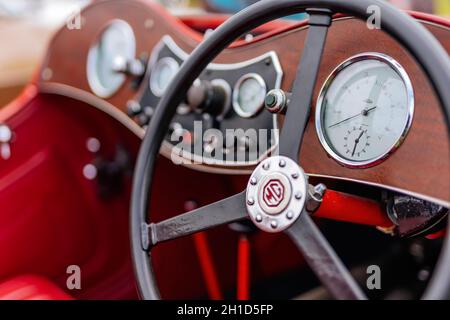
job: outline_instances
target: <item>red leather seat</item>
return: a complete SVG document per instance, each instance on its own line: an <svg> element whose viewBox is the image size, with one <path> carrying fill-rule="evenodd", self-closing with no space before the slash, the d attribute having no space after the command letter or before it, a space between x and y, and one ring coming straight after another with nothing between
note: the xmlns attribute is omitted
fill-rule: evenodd
<svg viewBox="0 0 450 320"><path fill-rule="evenodd" d="M43 277L32 275L23 275L7 280L4 282L0 283L0 300L72 300L73 298L49 280Z"/></svg>

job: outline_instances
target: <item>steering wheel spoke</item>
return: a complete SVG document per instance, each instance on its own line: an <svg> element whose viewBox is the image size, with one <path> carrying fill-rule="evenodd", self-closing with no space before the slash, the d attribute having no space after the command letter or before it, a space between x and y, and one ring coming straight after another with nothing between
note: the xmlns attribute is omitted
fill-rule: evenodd
<svg viewBox="0 0 450 320"><path fill-rule="evenodd" d="M160 222L147 225L148 233L148 241L143 240L143 247L149 247L149 245L155 245L161 242L172 240L223 225L238 221L248 217L245 202L245 191L238 194L214 203L185 213Z"/></svg>
<svg viewBox="0 0 450 320"><path fill-rule="evenodd" d="M300 62L298 66L297 73L292 89L292 94L286 114L280 138L280 155L286 156L297 161L301 143L304 131L308 122L313 94L329 27L331 25L332 15L331 11L323 9L311 9L306 11L310 14L309 26L310 25Z"/></svg>
<svg viewBox="0 0 450 320"><path fill-rule="evenodd" d="M319 279L336 299L346 299L363 300L367 299L365 295L341 260L315 224L305 209L298 219L286 232L302 253L307 262Z"/></svg>

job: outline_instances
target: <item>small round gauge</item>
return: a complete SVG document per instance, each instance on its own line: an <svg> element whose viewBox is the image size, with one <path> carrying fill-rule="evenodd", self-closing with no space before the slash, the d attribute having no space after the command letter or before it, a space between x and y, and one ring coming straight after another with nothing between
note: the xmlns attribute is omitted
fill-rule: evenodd
<svg viewBox="0 0 450 320"><path fill-rule="evenodd" d="M177 61L171 57L164 57L156 62L156 65L152 68L152 72L150 78L150 88L152 92L155 96L160 97L163 95L170 83L173 79L177 73L179 69L179 65Z"/></svg>
<svg viewBox="0 0 450 320"><path fill-rule="evenodd" d="M250 73L241 77L237 82L234 88L233 95L233 107L236 113L240 116L245 118L249 118L254 116L263 108L264 104L265 97L267 92L267 87L265 82L263 78L259 75L255 73Z"/></svg>
<svg viewBox="0 0 450 320"><path fill-rule="evenodd" d="M377 164L397 149L405 138L412 122L414 107L414 95L411 82L406 72L400 64L390 57L379 53L367 53L352 57L334 70L325 83L319 97L316 109L316 129L321 143L328 153L341 164L351 167L369 167Z"/></svg>
<svg viewBox="0 0 450 320"><path fill-rule="evenodd" d="M88 55L87 70L88 81L92 91L97 95L103 98L107 98L113 95L122 85L126 79L124 75L115 71L114 68L115 61L118 59L131 60L135 58L136 44L135 37L132 28L125 22L121 20L114 20L102 33L96 43L91 48Z"/></svg>

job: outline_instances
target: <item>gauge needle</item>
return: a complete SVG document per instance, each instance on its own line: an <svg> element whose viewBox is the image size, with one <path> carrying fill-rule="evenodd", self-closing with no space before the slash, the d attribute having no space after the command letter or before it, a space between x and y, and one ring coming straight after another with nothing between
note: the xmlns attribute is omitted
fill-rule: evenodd
<svg viewBox="0 0 450 320"><path fill-rule="evenodd" d="M328 127L330 128L334 127L340 124L350 120L358 117L362 115L365 116L366 116L372 111L378 107L376 106L373 107L369 109L364 109L359 113L355 115L340 121Z"/></svg>
<svg viewBox="0 0 450 320"><path fill-rule="evenodd" d="M364 132L363 130L355 141L355 144L353 149L352 156L353 157L355 153L357 145L358 145L361 137L363 136Z"/></svg>

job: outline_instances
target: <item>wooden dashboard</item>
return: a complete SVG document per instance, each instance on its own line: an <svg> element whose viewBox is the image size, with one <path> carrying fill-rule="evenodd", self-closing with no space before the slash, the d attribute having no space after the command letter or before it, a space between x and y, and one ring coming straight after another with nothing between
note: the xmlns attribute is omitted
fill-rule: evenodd
<svg viewBox="0 0 450 320"><path fill-rule="evenodd" d="M401 147L385 161L373 167L364 169L351 169L342 166L328 156L316 134L313 111L303 141L300 157L305 171L312 175L355 181L421 196L448 206L450 202L450 160L448 135L439 103L427 78L415 61L395 40L380 30L369 30L363 22L351 17L335 18L329 32L313 101L314 108L320 89L328 75L343 61L356 54L367 52L377 52L387 54L399 62L410 76L415 94L415 113L411 129ZM108 99L101 99L91 91L86 74L87 55L92 45L109 22L115 19L125 20L132 28L136 38L136 54L148 57L157 43L166 35L170 36L180 48L187 52L192 51L202 39L202 35L192 30L152 2L111 0L96 2L82 12L82 27L78 30L63 28L54 36L43 64L36 79L39 91L67 96L81 100L106 112L142 138L144 130L126 115L126 103L140 93L140 89L133 88L131 80L126 81L119 91ZM250 41L239 41L220 54L214 63L236 63L259 56L273 50L278 56L284 73L281 85L282 89L289 91L293 81L307 32L307 26L301 22L294 25L290 24L259 36ZM417 18L442 44L450 53L450 23L436 18L415 14ZM200 166L196 169L239 174L250 172L251 167L223 168Z"/></svg>

